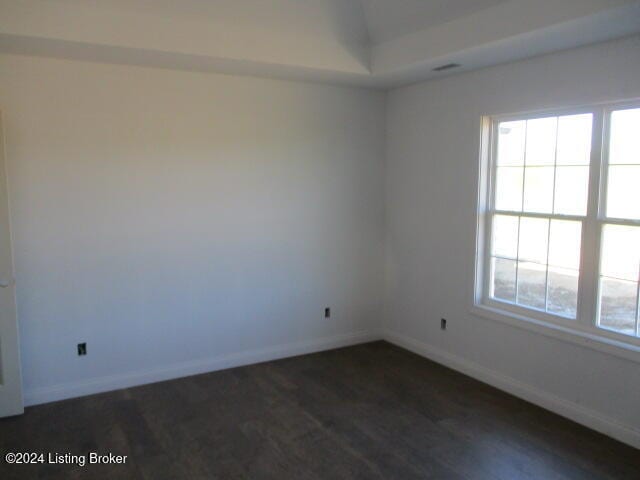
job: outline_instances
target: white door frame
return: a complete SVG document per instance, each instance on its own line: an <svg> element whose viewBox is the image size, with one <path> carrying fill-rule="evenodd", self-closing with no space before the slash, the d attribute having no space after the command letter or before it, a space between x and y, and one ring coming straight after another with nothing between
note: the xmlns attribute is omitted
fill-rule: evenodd
<svg viewBox="0 0 640 480"><path fill-rule="evenodd" d="M2 113L0 110L0 417L23 414L24 410L20 362L19 339L16 310L15 286L11 239L8 194L8 186L6 170L5 140L2 119Z"/></svg>

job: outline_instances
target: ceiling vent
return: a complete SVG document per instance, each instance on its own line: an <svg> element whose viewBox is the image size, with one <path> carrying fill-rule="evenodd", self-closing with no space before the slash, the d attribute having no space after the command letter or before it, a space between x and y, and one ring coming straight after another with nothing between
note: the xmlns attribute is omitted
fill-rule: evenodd
<svg viewBox="0 0 640 480"><path fill-rule="evenodd" d="M439 72L456 68L460 67L460 64L452 63L448 64L442 65L433 69L433 71Z"/></svg>

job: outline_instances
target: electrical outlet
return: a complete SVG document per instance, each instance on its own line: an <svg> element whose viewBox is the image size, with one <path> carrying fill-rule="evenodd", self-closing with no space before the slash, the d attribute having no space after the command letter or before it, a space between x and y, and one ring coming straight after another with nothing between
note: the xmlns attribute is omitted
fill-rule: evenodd
<svg viewBox="0 0 640 480"><path fill-rule="evenodd" d="M326 309L325 307L325 312L324 314L325 318L330 318L331 314L331 310L328 306Z"/></svg>
<svg viewBox="0 0 640 480"><path fill-rule="evenodd" d="M87 354L87 347L86 343L79 343L77 346L77 350L78 356L83 356Z"/></svg>
<svg viewBox="0 0 640 480"><path fill-rule="evenodd" d="M441 325L440 323L441 330L446 330L447 328L447 320L443 318L441 320Z"/></svg>

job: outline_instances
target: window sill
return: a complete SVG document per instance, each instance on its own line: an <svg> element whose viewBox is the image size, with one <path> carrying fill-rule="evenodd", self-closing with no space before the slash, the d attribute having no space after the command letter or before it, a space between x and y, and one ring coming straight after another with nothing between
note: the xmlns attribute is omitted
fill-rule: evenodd
<svg viewBox="0 0 640 480"><path fill-rule="evenodd" d="M472 313L481 317L507 324L514 327L534 332L549 337L619 357L628 360L640 363L640 346L587 332L566 327L521 315L490 306L484 305L474 305L470 308Z"/></svg>

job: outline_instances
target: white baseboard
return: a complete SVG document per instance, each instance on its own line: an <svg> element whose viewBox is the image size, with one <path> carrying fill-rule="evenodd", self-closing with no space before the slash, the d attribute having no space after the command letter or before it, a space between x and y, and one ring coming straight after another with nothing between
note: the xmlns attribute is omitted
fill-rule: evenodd
<svg viewBox="0 0 640 480"><path fill-rule="evenodd" d="M640 448L640 431L624 425L595 411L551 394L425 343L395 332L385 330L380 332L370 331L353 333L235 353L177 364L152 370L138 371L63 384L26 391L24 395L25 405L29 406L104 392L241 366L369 342L382 339L477 379L509 393L618 440L636 448Z"/></svg>
<svg viewBox="0 0 640 480"><path fill-rule="evenodd" d="M479 380L527 401L634 447L640 449L640 430L634 429L620 423L595 411L542 390L492 370L428 344L388 330L384 330L381 335L384 340Z"/></svg>
<svg viewBox="0 0 640 480"><path fill-rule="evenodd" d="M379 340L380 336L376 332L366 331L322 338L308 341L298 342L224 355L181 363L150 370L132 372L96 378L78 382L73 382L25 391L24 396L24 405L29 406L141 385L225 369L274 360L289 357Z"/></svg>

